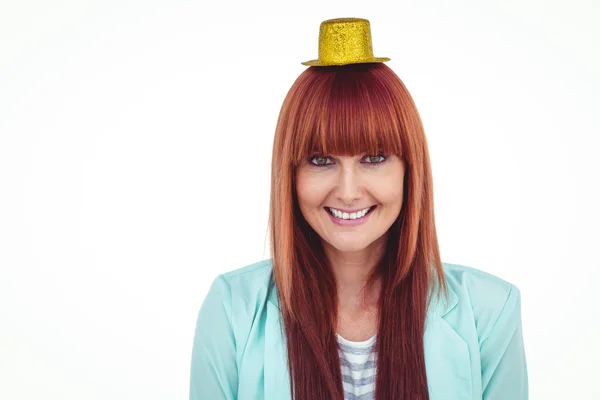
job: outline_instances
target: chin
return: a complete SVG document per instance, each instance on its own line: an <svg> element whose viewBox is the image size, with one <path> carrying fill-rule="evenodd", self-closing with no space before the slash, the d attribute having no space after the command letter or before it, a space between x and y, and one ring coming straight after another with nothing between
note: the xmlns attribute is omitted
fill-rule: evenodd
<svg viewBox="0 0 600 400"><path fill-rule="evenodd" d="M353 241L335 240L330 243L335 249L341 252L356 252L364 250L368 246L361 240Z"/></svg>

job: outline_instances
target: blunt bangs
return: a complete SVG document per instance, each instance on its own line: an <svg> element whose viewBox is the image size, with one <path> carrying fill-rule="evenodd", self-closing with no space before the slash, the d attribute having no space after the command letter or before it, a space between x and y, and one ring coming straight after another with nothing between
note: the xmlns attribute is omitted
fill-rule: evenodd
<svg viewBox="0 0 600 400"><path fill-rule="evenodd" d="M299 99L294 126L292 159L295 167L306 157L314 155L329 155L352 156L365 154L374 155L381 154L402 156L401 136L405 128L402 124L399 107L400 102L390 91L384 78L363 65L358 65L353 69L336 73L335 68L325 69L323 74L316 74L302 93L303 98Z"/></svg>

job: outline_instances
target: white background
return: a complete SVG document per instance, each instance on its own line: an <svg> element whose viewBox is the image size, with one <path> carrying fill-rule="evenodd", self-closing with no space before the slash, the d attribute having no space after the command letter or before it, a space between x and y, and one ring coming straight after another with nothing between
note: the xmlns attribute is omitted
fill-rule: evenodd
<svg viewBox="0 0 600 400"><path fill-rule="evenodd" d="M272 141L277 118L285 93L305 67L299 63L317 57L318 27L325 18L362 17L371 21L375 56L392 58L388 63L409 88L423 117L430 148L435 188L436 218L443 261L463 264L493 273L517 285L522 292L522 310L531 399L599 399L600 331L599 191L600 7L597 1L397 1L385 4L374 1L233 2L112 0L43 2L2 0L0 7L0 399L187 399L190 355L197 311L214 276L269 257L267 229Z"/></svg>

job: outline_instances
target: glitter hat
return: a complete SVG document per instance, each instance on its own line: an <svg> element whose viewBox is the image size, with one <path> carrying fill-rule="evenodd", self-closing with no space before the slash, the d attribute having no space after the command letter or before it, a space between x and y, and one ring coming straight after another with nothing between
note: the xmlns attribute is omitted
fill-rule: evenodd
<svg viewBox="0 0 600 400"><path fill-rule="evenodd" d="M368 20L360 18L337 18L323 21L320 25L318 59L302 62L301 64L309 66L324 66L365 63L383 62L391 60L385 57L374 57L373 54L370 24Z"/></svg>

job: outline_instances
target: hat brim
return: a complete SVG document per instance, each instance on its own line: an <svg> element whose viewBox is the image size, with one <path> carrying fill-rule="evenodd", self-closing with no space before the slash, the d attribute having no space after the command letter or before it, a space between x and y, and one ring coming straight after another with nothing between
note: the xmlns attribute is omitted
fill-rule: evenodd
<svg viewBox="0 0 600 400"><path fill-rule="evenodd" d="M383 57L374 57L374 58L367 60L356 61L339 63L326 63L319 60L311 60L304 62L300 63L307 66L337 66L353 64L368 63L373 63L389 61L391 58Z"/></svg>

